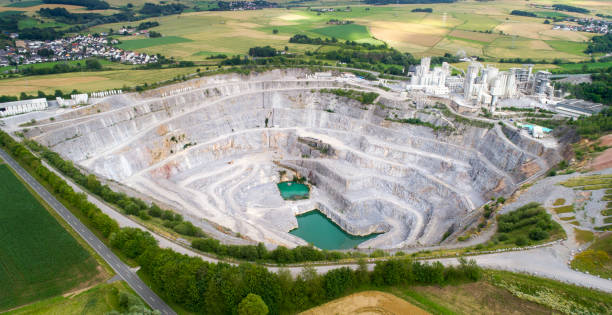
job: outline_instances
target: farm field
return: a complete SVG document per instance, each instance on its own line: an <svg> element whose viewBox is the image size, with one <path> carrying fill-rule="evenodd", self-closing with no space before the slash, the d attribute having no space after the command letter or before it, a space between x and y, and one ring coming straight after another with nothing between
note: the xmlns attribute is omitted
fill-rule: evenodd
<svg viewBox="0 0 612 315"><path fill-rule="evenodd" d="M117 46L126 50L133 50L155 46L160 45L168 45L193 41L188 39L176 36L164 36L166 37L150 38L146 38L131 40L126 41Z"/></svg>
<svg viewBox="0 0 612 315"><path fill-rule="evenodd" d="M7 313L7 315L34 315L51 314L55 315L74 314L105 314L114 310L121 310L121 306L119 302L119 297L120 293L125 292L130 293L142 303L140 299L124 281L118 281L110 284L103 283L96 286L85 291L65 296L58 296L34 303Z"/></svg>
<svg viewBox="0 0 612 315"><path fill-rule="evenodd" d="M493 58L506 58L525 57L553 59L558 58L574 61L581 61L589 58L582 51L593 34L588 33L553 30L551 25L543 24L545 18L532 18L510 15L510 11L516 9L536 11L522 2L499 0L493 5L489 2L465 1L447 4L392 5L380 6L350 5L350 9L340 5L335 12L315 12L302 8L257 10L253 11L214 11L192 12L149 19L162 25L151 29L170 39L144 39L136 37L117 37L124 42L122 47L148 53L158 53L184 60L204 60L206 55L214 52L230 55L244 55L251 47L269 45L278 49L288 46L290 52L301 52L318 49L313 45L289 44L287 39L296 34L303 34L313 37L335 37L342 40L352 40L376 44L383 42L404 52L409 52L419 57L427 55L441 55L445 53L475 55ZM124 25L137 25L139 22L98 25L89 32L107 32L110 28L117 29ZM434 13L411 12L413 8L431 7ZM327 24L332 19L354 22L353 24L337 25ZM597 6L597 12L607 12L611 10ZM174 42L176 37L186 39L182 42Z"/></svg>
<svg viewBox="0 0 612 315"><path fill-rule="evenodd" d="M0 311L54 296L76 289L88 287L103 278L105 274L90 253L81 246L38 201L19 180L6 165L2 164L0 168L0 197L3 201L3 206L0 212L0 245L2 249L0 255Z"/></svg>
<svg viewBox="0 0 612 315"><path fill-rule="evenodd" d="M366 291L364 292L356 293L327 303L301 313L303 315L335 314L339 315L358 314L366 312L377 314L402 314L425 315L430 313L415 306L408 302L389 293L377 291Z"/></svg>
<svg viewBox="0 0 612 315"><path fill-rule="evenodd" d="M106 90L111 89L120 89L126 86L131 87L145 83L151 83L173 79L178 76L188 75L196 72L197 67L188 67L184 68L177 68L146 70L115 70L92 72L78 72L59 74L24 77L0 80L0 95L19 95L22 91L31 94L39 90L48 93L52 93L57 89L67 92L71 91L75 88L82 92L89 92Z"/></svg>

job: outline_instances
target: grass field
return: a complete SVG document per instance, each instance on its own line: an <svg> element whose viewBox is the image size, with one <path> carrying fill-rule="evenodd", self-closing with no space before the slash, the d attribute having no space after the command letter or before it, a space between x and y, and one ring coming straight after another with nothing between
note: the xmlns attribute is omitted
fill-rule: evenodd
<svg viewBox="0 0 612 315"><path fill-rule="evenodd" d="M357 41L365 39L369 39L371 36L366 27L362 25L354 24L347 24L343 25L336 25L313 29L312 32L328 37L333 37L344 40Z"/></svg>
<svg viewBox="0 0 612 315"><path fill-rule="evenodd" d="M538 17L548 18L561 17L569 17L570 15L556 11L536 11L533 13L537 14Z"/></svg>
<svg viewBox="0 0 612 315"><path fill-rule="evenodd" d="M0 166L0 198L4 201L0 215L0 245L2 249L0 255L0 311L60 294L76 288L86 286L95 281L100 274L96 261L56 220L30 193L5 164Z"/></svg>
<svg viewBox="0 0 612 315"><path fill-rule="evenodd" d="M604 278L612 278L612 233L608 233L605 235L598 238L584 251L577 254L571 262L571 266L576 269L598 275Z"/></svg>
<svg viewBox="0 0 612 315"><path fill-rule="evenodd" d="M610 67L612 67L612 61L608 61L610 62L598 62L594 63L576 64L563 64L558 66L564 69L573 71L577 70L581 70L585 64L587 69L606 69Z"/></svg>
<svg viewBox="0 0 612 315"><path fill-rule="evenodd" d="M577 55L582 55L587 47L587 43L574 42L558 40L549 40L545 42L555 50L564 52Z"/></svg>
<svg viewBox="0 0 612 315"><path fill-rule="evenodd" d="M598 291L547 279L522 274L492 270L484 270L484 279L478 282L440 287L436 286L421 286L398 288L389 288L384 290L408 301L412 304L433 314L554 314L559 313L574 314L578 313L609 314L612 309L611 299L609 294Z"/></svg>
<svg viewBox="0 0 612 315"><path fill-rule="evenodd" d="M8 7L16 7L20 8L29 7L35 6L43 4L43 2L39 0L33 0L29 1L24 1L11 3L5 6Z"/></svg>
<svg viewBox="0 0 612 315"><path fill-rule="evenodd" d="M127 292L140 299L124 281L120 281L110 284L100 284L83 292L67 296L58 296L37 302L32 304L6 313L9 315L36 315L51 314L55 315L74 314L106 314L114 310L122 310L119 301L119 294L122 292Z"/></svg>
<svg viewBox="0 0 612 315"><path fill-rule="evenodd" d="M161 45L170 45L174 44L187 42L191 42L192 40L186 38L175 36L163 36L165 37L151 38L147 38L128 40L123 41L118 47L127 50L134 50Z"/></svg>
<svg viewBox="0 0 612 315"><path fill-rule="evenodd" d="M553 210L558 214L569 213L574 212L574 205L572 204L569 205L556 207L553 208Z"/></svg>

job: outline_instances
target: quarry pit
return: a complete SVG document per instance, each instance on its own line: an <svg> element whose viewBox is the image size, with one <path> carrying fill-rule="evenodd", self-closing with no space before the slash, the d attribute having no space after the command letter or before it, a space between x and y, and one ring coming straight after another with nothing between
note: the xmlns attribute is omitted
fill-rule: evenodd
<svg viewBox="0 0 612 315"><path fill-rule="evenodd" d="M508 196L526 180L543 172L560 159L557 149L545 146L499 125L489 128L480 128L458 122L444 116L438 107L418 108L408 96L378 88L361 80L344 78L340 76L318 77L308 70L287 69L247 75L225 74L199 78L149 91L109 96L94 104L63 113L30 129L26 135L57 152L85 170L110 182L115 182L181 213L197 225L208 222L239 235L246 241L293 247L307 242L289 232L298 227L296 216L317 209L346 232L355 235L379 234L363 242L357 247L390 249L438 244L445 236L460 229L475 212L492 197ZM284 200L276 184L293 178L304 178L311 191L308 199ZM373 104L363 104L356 100L329 93L329 89L349 89L380 94ZM431 125L401 123L405 118L416 118Z"/></svg>

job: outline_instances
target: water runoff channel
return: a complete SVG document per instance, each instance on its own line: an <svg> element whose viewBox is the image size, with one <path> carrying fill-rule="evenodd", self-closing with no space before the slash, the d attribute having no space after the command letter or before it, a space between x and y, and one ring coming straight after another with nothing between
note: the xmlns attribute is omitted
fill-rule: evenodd
<svg viewBox="0 0 612 315"><path fill-rule="evenodd" d="M336 250L351 249L363 242L380 235L376 233L363 236L353 235L348 233L317 209L314 209L305 213L296 216L298 223L298 228L291 230L290 233L303 239L309 243L321 249L328 250ZM309 198L310 189L308 185L294 181L277 183L278 188L283 199L288 200L299 200Z"/></svg>

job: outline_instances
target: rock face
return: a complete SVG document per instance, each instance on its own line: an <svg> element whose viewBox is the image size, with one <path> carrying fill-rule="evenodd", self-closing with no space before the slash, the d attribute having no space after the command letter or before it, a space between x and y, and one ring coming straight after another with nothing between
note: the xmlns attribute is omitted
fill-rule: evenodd
<svg viewBox="0 0 612 315"><path fill-rule="evenodd" d="M528 139L508 139L498 127L491 129L464 127L455 133L434 132L431 128L385 120L394 111L439 125L449 124L439 116L415 110L411 102L381 91L380 105L365 105L353 100L317 91L322 88L349 87L356 89L373 89L365 86L348 86L347 82L331 79L314 79L301 70L278 70L251 76L225 75L199 79L142 93L114 96L106 99L99 112L84 108L55 118L55 122L37 127L28 135L95 174L117 181L172 206L183 213L212 221L257 241L293 246L306 242L286 232L298 226L294 215L317 208L350 233L363 235L375 232L386 232L360 246L386 248L438 243L450 226L491 197L510 193L526 178L548 166L546 161ZM297 172L313 184L310 200L283 201L276 186L282 170Z"/></svg>

